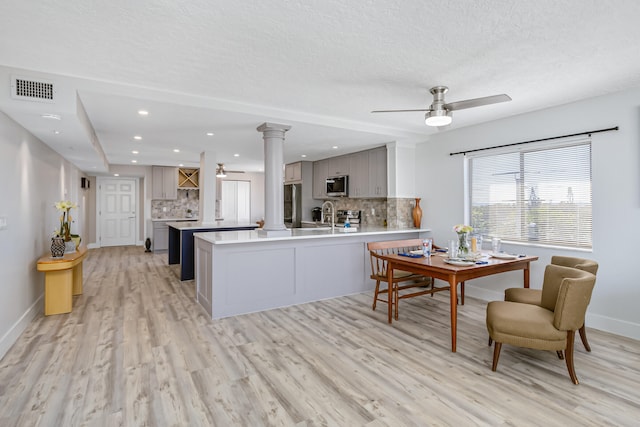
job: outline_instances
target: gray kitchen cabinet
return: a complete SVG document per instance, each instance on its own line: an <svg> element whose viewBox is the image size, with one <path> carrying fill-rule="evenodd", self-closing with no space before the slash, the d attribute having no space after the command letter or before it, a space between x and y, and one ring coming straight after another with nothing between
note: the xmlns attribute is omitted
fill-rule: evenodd
<svg viewBox="0 0 640 427"><path fill-rule="evenodd" d="M369 158L369 151L363 151L350 155L349 180L348 197L355 198L370 197Z"/></svg>
<svg viewBox="0 0 640 427"><path fill-rule="evenodd" d="M168 251L168 227L165 221L153 221L153 252Z"/></svg>
<svg viewBox="0 0 640 427"><path fill-rule="evenodd" d="M368 151L369 157L369 196L377 198L380 197L387 197L388 192L387 183L387 151L386 147L381 147Z"/></svg>
<svg viewBox="0 0 640 427"><path fill-rule="evenodd" d="M295 163L287 164L285 167L285 180L284 178L285 183L298 182L302 180L302 162L297 162Z"/></svg>
<svg viewBox="0 0 640 427"><path fill-rule="evenodd" d="M343 156L333 157L328 159L328 177L333 177L338 176L349 175L350 169L350 157L348 154Z"/></svg>
<svg viewBox="0 0 640 427"><path fill-rule="evenodd" d="M152 199L157 200L173 200L177 199L178 175L178 168L173 167L153 166L152 169Z"/></svg>
<svg viewBox="0 0 640 427"><path fill-rule="evenodd" d="M313 199L321 199L326 198L326 180L328 177L328 159L313 162Z"/></svg>

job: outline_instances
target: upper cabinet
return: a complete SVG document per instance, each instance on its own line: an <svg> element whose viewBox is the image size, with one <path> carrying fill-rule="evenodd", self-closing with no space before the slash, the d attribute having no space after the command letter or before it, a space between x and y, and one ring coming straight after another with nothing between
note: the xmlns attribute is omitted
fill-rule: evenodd
<svg viewBox="0 0 640 427"><path fill-rule="evenodd" d="M182 189L195 189L199 188L199 168L178 168L178 187Z"/></svg>
<svg viewBox="0 0 640 427"><path fill-rule="evenodd" d="M152 169L152 199L157 200L173 200L177 199L178 175L178 168L173 167L153 166Z"/></svg>
<svg viewBox="0 0 640 427"><path fill-rule="evenodd" d="M328 177L328 159L313 162L313 190L312 195L314 199L321 199L327 197L326 192L326 180Z"/></svg>
<svg viewBox="0 0 640 427"><path fill-rule="evenodd" d="M313 162L313 198L318 199L327 198L326 191L326 178L344 175L349 176L349 186L348 190L350 198L387 198L387 151L386 146L374 149Z"/></svg>
<svg viewBox="0 0 640 427"><path fill-rule="evenodd" d="M342 155L344 156L333 157L328 159L328 177L333 177L338 176L349 175L350 167L350 155Z"/></svg>
<svg viewBox="0 0 640 427"><path fill-rule="evenodd" d="M284 179L285 183L298 182L302 180L302 162L297 162L295 163L287 164L285 167L285 177Z"/></svg>
<svg viewBox="0 0 640 427"><path fill-rule="evenodd" d="M369 157L369 193L370 197L378 198L379 197L387 197L388 192L387 181L387 151L386 147L381 147L368 151Z"/></svg>
<svg viewBox="0 0 640 427"><path fill-rule="evenodd" d="M366 197L370 196L370 191L369 187L370 183L369 170L369 151L364 151L362 152L356 153L349 156L350 160L349 185L348 191L349 197L355 198Z"/></svg>

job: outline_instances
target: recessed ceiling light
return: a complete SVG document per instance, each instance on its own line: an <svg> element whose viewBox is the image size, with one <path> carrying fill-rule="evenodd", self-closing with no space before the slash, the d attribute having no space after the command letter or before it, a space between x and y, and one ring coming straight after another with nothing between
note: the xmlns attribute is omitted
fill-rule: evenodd
<svg viewBox="0 0 640 427"><path fill-rule="evenodd" d="M42 114L41 117L46 119L61 120L61 116L56 114L55 114L45 113L47 114Z"/></svg>
<svg viewBox="0 0 640 427"><path fill-rule="evenodd" d="M241 156L237 153L233 155L235 156L233 157L237 157Z"/></svg>
<svg viewBox="0 0 640 427"><path fill-rule="evenodd" d="M133 149L132 154L139 154L139 151L135 150L134 151Z"/></svg>
<svg viewBox="0 0 640 427"><path fill-rule="evenodd" d="M137 163L137 160L131 160L131 163Z"/></svg>
<svg viewBox="0 0 640 427"><path fill-rule="evenodd" d="M140 110L139 109L138 114L142 116L146 116L150 113L148 111L144 110Z"/></svg>
<svg viewBox="0 0 640 427"><path fill-rule="evenodd" d="M177 165L180 167L181 167L185 166L182 164Z"/></svg>
<svg viewBox="0 0 640 427"><path fill-rule="evenodd" d="M135 140L142 140L142 136L136 135L133 137Z"/></svg>
<svg viewBox="0 0 640 427"><path fill-rule="evenodd" d="M173 152L178 153L181 151L178 149L174 149Z"/></svg>
<svg viewBox="0 0 640 427"><path fill-rule="evenodd" d="M53 133L56 135L58 135L62 132L58 130L54 130Z"/></svg>
<svg viewBox="0 0 640 427"><path fill-rule="evenodd" d="M306 154L302 154L301 156L302 158L306 158L308 156Z"/></svg>
<svg viewBox="0 0 640 427"><path fill-rule="evenodd" d="M212 132L207 132L206 135L209 136L214 136L214 133Z"/></svg>
<svg viewBox="0 0 640 427"><path fill-rule="evenodd" d="M117 173L116 173L113 175L117 177L120 175Z"/></svg>
<svg viewBox="0 0 640 427"><path fill-rule="evenodd" d="M337 146L333 146L332 149L336 149L339 147Z"/></svg>

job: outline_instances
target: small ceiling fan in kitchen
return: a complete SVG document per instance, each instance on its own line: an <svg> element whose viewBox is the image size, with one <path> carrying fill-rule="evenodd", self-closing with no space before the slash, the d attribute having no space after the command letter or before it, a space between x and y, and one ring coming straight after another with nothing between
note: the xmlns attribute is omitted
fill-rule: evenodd
<svg viewBox="0 0 640 427"><path fill-rule="evenodd" d="M430 92L433 96L433 102L428 109L381 110L375 110L370 113L415 112L426 112L425 117L425 123L429 126L445 126L450 124L452 120L452 111L465 109L504 102L511 101L511 99L507 94L502 94L478 98L463 100L449 103L445 103L444 95L448 91L448 87L444 86L435 86L430 89Z"/></svg>
<svg viewBox="0 0 640 427"><path fill-rule="evenodd" d="M221 178L225 178L227 173L244 173L244 171L230 170L226 170L223 163L217 163L218 167L216 169L216 177Z"/></svg>

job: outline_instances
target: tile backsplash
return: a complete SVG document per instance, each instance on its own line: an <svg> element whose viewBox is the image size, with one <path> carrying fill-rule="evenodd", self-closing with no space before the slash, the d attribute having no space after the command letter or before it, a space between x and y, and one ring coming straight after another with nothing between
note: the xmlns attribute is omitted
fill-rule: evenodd
<svg viewBox="0 0 640 427"><path fill-rule="evenodd" d="M359 199L342 198L340 199L331 199L335 206L336 210L362 210L362 225L383 226L385 219L390 227L413 227L412 211L415 204L415 198ZM323 202L319 201L318 207Z"/></svg>
<svg viewBox="0 0 640 427"><path fill-rule="evenodd" d="M193 217L198 218L199 200L199 189L177 189L177 200L151 200L151 219L176 218L185 218L187 215L187 208L192 210Z"/></svg>

